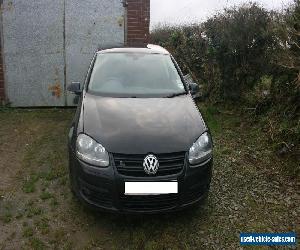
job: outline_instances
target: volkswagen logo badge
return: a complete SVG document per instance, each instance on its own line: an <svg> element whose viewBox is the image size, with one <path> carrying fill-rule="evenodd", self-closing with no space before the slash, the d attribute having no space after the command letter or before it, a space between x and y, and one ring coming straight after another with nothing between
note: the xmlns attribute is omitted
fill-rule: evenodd
<svg viewBox="0 0 300 250"><path fill-rule="evenodd" d="M159 167L159 163L157 158L154 155L150 154L151 155L147 155L144 160L143 164L144 170L148 175L153 175L157 173Z"/></svg>

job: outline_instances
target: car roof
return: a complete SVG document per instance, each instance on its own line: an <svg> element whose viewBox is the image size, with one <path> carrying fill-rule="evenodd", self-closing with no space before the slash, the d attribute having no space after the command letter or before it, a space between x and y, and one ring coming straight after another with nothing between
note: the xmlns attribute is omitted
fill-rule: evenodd
<svg viewBox="0 0 300 250"><path fill-rule="evenodd" d="M169 53L167 50L160 46L151 44L149 44L145 47L128 47L112 48L99 50L97 53L99 54L110 53L137 53L154 54L160 54L169 55Z"/></svg>

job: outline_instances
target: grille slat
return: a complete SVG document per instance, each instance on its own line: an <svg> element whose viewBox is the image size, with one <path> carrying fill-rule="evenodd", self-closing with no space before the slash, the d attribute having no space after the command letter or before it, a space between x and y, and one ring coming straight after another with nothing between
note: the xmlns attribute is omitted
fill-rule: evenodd
<svg viewBox="0 0 300 250"><path fill-rule="evenodd" d="M173 171L181 171L181 168L180 168L176 167L178 168L171 168L161 169L160 172Z"/></svg>
<svg viewBox="0 0 300 250"><path fill-rule="evenodd" d="M182 157L174 157L172 158L168 158L170 159L164 158L166 159L163 158L159 160L163 163L165 162L169 162L172 161L170 162L177 161L181 161L182 159Z"/></svg>
<svg viewBox="0 0 300 250"><path fill-rule="evenodd" d="M167 194L169 195L148 196L122 196L121 199L122 204L126 209L137 210L145 211L149 210L153 210L166 209L171 208L177 205L178 199L178 195L176 194Z"/></svg>
<svg viewBox="0 0 300 250"><path fill-rule="evenodd" d="M174 168L179 168L177 167L181 168L183 164L182 163L178 163L176 164L167 164L169 165L160 164L161 167L163 167L163 169Z"/></svg>
<svg viewBox="0 0 300 250"><path fill-rule="evenodd" d="M146 155L135 155L117 154L113 154L114 160L118 172L123 175L137 177L142 177L149 176L144 172L143 162ZM159 168L155 176L163 176L177 174L181 172L184 166L185 152L181 152L177 153L159 154L154 155L158 158L159 164Z"/></svg>

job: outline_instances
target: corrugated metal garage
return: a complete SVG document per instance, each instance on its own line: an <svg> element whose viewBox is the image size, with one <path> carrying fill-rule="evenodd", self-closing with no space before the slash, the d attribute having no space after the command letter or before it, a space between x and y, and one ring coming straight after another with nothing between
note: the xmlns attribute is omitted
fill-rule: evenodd
<svg viewBox="0 0 300 250"><path fill-rule="evenodd" d="M66 106L73 105L73 96L66 91L66 84L75 81L83 82L88 67L93 54L98 48L110 46L123 46L126 42L128 33L131 40L147 42L149 27L150 0L130 0L126 1L114 0L31 0L4 0L2 4L2 30L1 34L2 46L2 56L4 64L4 75L5 99L13 106ZM129 22L134 20L134 25ZM127 19L128 14L131 19Z"/></svg>

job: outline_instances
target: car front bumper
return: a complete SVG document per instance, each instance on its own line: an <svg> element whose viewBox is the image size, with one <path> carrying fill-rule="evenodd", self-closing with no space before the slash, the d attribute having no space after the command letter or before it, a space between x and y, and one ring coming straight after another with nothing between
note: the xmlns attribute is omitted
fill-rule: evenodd
<svg viewBox="0 0 300 250"><path fill-rule="evenodd" d="M113 162L112 155L111 160L112 164L106 168L95 167L80 161L71 150L69 159L71 178L75 185L73 183L73 190L80 200L89 205L95 208L123 213L156 213L180 210L201 201L207 196L209 189L212 173L213 160L211 159L195 168L190 168L186 159L182 171L176 175L147 177L130 177L119 174ZM178 194L152 195L140 195L136 196L125 195L125 182L138 182L140 181L145 182L174 181L178 181Z"/></svg>

